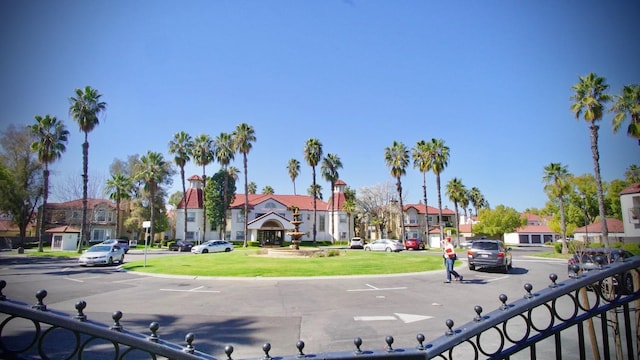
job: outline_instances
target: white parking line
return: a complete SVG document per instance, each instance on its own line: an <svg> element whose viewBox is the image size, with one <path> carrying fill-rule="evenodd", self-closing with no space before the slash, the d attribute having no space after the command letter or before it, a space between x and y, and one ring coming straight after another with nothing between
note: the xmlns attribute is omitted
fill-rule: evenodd
<svg viewBox="0 0 640 360"><path fill-rule="evenodd" d="M346 291L350 292L369 291L376 291L395 290L402 290L407 289L407 287L403 287L383 288L378 288L374 286L369 284L364 284L370 288L360 289L350 289Z"/></svg>
<svg viewBox="0 0 640 360"><path fill-rule="evenodd" d="M160 291L179 292L188 292L207 293L220 293L220 291L210 290L199 290L205 287L204 286L200 286L195 288L186 290L182 289L160 289Z"/></svg>

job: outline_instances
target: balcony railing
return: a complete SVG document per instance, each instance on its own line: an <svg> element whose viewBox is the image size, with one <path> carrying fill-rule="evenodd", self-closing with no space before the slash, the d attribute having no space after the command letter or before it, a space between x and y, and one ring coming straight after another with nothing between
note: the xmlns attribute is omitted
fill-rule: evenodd
<svg viewBox="0 0 640 360"><path fill-rule="evenodd" d="M442 324L443 336L430 340L416 333L415 348L394 348L394 336L387 336L378 344L366 344L354 333L353 347L340 352L304 354L304 340L292 339L292 353L287 355L274 355L268 342L262 346L263 360L276 359L434 359L507 359L519 354L518 358L623 359L638 359L640 354L639 341L640 256L632 258L590 271L559 282L557 274L549 274L549 285L535 292L531 284L525 283L523 294L518 294L511 303L505 294L497 294L495 309L487 312L479 305L460 317L471 320L458 327L452 318ZM178 344L162 341L159 330L160 324L151 321L148 334L129 332L122 325L122 312L116 311L112 314L113 325L92 322L84 311L87 304L81 300L75 304L75 312L70 314L50 309L44 304L48 292L41 290L35 294L35 304L28 304L8 299L3 292L8 285L0 279L0 359L61 358L67 359L98 358L129 359L141 358L196 359L215 359L213 355L200 352L194 333L186 333L184 343ZM225 347L223 357L231 360L235 348L230 344Z"/></svg>

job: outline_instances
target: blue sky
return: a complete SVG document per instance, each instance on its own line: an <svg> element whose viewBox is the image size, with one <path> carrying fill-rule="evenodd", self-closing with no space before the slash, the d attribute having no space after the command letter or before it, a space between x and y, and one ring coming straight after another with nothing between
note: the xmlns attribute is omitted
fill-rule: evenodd
<svg viewBox="0 0 640 360"><path fill-rule="evenodd" d="M560 161L574 174L593 173L588 125L570 112L571 86L591 71L606 78L612 93L619 93L623 85L640 82L638 25L639 1L413 1L409 0L209 1L0 1L0 125L33 123L35 115L53 114L65 122L71 134L65 155L51 167L54 184L82 171L82 133L68 115L68 99L76 88L88 85L100 90L109 107L99 126L89 134L89 173L108 177L108 166L116 159L157 150L171 160L167 144L179 130L195 136L205 133L214 137L244 122L254 126L257 139L249 156L249 177L260 189L269 184L279 194L294 193L286 168L289 158L301 160L302 172L296 182L298 193L305 193L311 182L311 168L304 163L303 148L307 138L319 138L326 153L338 154L344 164L339 176L355 190L393 180L384 161L384 148L399 140L411 149L419 140L443 139L450 148L450 161L442 176L442 188L455 176L468 188L478 187L492 206L503 204L520 211L530 207L543 207L547 199L541 181L544 165ZM623 177L627 166L640 163L638 143L622 132L612 134L610 114L605 115L600 132L601 172L605 181ZM416 203L422 199L422 174L411 166L402 180L407 202ZM435 175L427 174L428 205L436 205ZM187 176L203 172L191 162L186 168ZM327 200L330 185L318 178ZM180 190L180 178L176 176L170 193ZM206 174L214 174L220 166L210 164ZM232 165L243 169L240 156Z"/></svg>

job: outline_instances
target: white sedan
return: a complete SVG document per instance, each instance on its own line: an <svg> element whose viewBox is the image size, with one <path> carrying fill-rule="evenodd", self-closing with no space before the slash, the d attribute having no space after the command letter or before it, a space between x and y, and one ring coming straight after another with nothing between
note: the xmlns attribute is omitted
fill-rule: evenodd
<svg viewBox="0 0 640 360"><path fill-rule="evenodd" d="M198 245L194 246L190 249L192 253L199 253L220 252L229 252L233 250L233 244L227 241L221 240L210 240Z"/></svg>
<svg viewBox="0 0 640 360"><path fill-rule="evenodd" d="M125 252L122 248L115 244L99 244L92 246L81 255L79 259L79 263L81 266L94 265L111 265L115 263L123 264L124 260Z"/></svg>
<svg viewBox="0 0 640 360"><path fill-rule="evenodd" d="M378 251L395 252L399 252L405 249L401 242L397 240L387 239L379 239L364 245L364 251Z"/></svg>

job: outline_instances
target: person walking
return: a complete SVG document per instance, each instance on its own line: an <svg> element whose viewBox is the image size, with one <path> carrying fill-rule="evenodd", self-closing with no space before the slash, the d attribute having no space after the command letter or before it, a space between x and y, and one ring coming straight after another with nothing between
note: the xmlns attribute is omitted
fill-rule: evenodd
<svg viewBox="0 0 640 360"><path fill-rule="evenodd" d="M458 273L454 269L455 261L457 258L454 247L451 243L451 238L447 236L443 254L446 270L446 279L445 283L451 283L451 275L453 274L457 282L463 280L463 276Z"/></svg>

